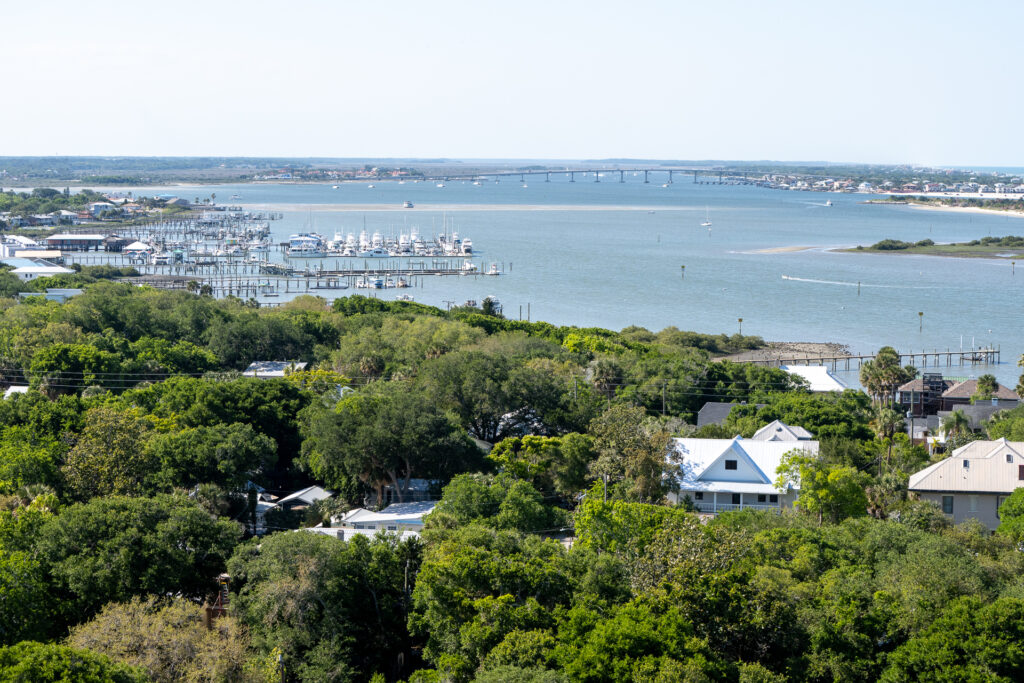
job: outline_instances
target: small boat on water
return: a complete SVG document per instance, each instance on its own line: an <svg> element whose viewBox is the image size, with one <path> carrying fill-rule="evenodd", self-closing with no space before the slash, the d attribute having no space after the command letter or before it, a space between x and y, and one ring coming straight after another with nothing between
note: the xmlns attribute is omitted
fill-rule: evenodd
<svg viewBox="0 0 1024 683"><path fill-rule="evenodd" d="M437 183L436 187L440 188L444 188L445 187L445 183L444 182L441 182Z"/></svg>
<svg viewBox="0 0 1024 683"><path fill-rule="evenodd" d="M826 207L830 207L834 205L833 204L831 200L827 200L825 204Z"/></svg>
<svg viewBox="0 0 1024 683"><path fill-rule="evenodd" d="M403 208L414 208L414 206L413 202L409 200L405 200L403 203Z"/></svg>
<svg viewBox="0 0 1024 683"><path fill-rule="evenodd" d="M339 189L339 186L338 185L334 185L333 184L332 189Z"/></svg>
<svg viewBox="0 0 1024 683"><path fill-rule="evenodd" d="M491 276L497 276L501 274L498 263L492 263L489 269L485 274Z"/></svg>
<svg viewBox="0 0 1024 683"><path fill-rule="evenodd" d="M375 187L375 185L373 184L368 184L367 188L370 189L374 189Z"/></svg>
<svg viewBox="0 0 1024 683"><path fill-rule="evenodd" d="M411 302L415 300L412 295L405 293L396 295L396 301L402 301Z"/></svg>
<svg viewBox="0 0 1024 683"><path fill-rule="evenodd" d="M711 221L709 212L709 208L706 207L706 217L705 221L701 223L702 228L703 227L708 227L712 226L712 222Z"/></svg>

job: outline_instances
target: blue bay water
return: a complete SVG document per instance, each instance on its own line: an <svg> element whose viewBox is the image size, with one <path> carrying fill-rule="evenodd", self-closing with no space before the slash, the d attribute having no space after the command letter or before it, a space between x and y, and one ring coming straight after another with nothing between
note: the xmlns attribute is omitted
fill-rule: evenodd
<svg viewBox="0 0 1024 683"><path fill-rule="evenodd" d="M830 341L849 345L852 351L868 353L887 343L905 351L1001 346L1003 363L993 370L1002 383L1015 386L1018 372L1015 362L1024 350L1020 309L1024 272L1014 275L1009 261L828 252L828 248L871 244L882 239L962 241L990 235L1024 234L1024 218L864 204L870 196L791 192L744 186L694 184L681 173L667 189L653 173L650 185L628 173L624 184L614 174L594 183L592 178L526 177L527 188L516 178L479 186L455 181L440 189L433 183L344 183L337 189L322 184L252 184L170 188L188 199L216 193L217 202L282 209L286 218L273 224L275 240L311 228L327 236L365 229L395 235L416 225L423 235L441 232L443 221L474 241L474 262L502 264L504 276L428 277L412 293L417 301L438 306L496 295L511 318L525 317L554 323L619 328L636 324L656 330L669 326L709 333L736 333L742 317L742 332L780 341ZM986 369L954 366L946 374L970 376ZM810 246L809 250L767 253L762 250ZM376 297L393 298L399 290L375 291ZM414 209L400 210L404 200L414 201ZM700 227L708 212L713 229ZM855 372L842 376L855 383Z"/></svg>

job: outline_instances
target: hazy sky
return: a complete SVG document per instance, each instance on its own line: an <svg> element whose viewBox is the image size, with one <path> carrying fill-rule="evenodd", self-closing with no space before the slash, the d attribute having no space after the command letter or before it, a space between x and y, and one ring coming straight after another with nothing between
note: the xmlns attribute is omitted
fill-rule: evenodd
<svg viewBox="0 0 1024 683"><path fill-rule="evenodd" d="M887 2L568 1L324 0L135 2L3 0L4 105L0 108L0 155L238 155L383 157L769 159L923 163L945 165L1024 165L1024 137L1018 132L1024 103L1021 66L1024 2Z"/></svg>

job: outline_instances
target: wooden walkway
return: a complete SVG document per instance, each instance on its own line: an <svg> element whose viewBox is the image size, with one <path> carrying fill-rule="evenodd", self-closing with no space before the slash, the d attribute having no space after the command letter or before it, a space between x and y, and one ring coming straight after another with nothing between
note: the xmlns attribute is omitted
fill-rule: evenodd
<svg viewBox="0 0 1024 683"><path fill-rule="evenodd" d="M970 350L953 351L948 349L944 351L928 351L899 353L901 365L911 365L920 369L998 364L1000 360L1000 348L987 347ZM776 367L782 365L813 365L830 366L833 371L860 368L864 362L875 358L875 354L865 355L855 355L820 355L801 357L763 359L744 361L759 365Z"/></svg>

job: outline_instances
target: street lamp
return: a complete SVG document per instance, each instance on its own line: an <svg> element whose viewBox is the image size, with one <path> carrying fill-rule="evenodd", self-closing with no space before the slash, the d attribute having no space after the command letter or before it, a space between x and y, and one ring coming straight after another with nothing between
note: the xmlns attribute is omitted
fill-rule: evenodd
<svg viewBox="0 0 1024 683"><path fill-rule="evenodd" d="M739 329L739 335L742 336L742 325L743 319L741 316L739 319L738 317Z"/></svg>

